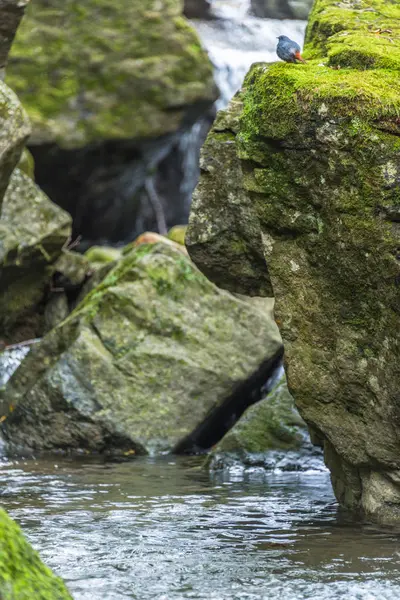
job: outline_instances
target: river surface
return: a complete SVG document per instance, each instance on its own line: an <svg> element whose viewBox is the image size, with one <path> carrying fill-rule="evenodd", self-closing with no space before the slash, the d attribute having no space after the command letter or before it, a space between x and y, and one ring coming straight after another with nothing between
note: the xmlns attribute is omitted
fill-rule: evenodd
<svg viewBox="0 0 400 600"><path fill-rule="evenodd" d="M400 540L394 532L354 523L338 513L331 490L328 473L324 471L266 473L258 470L210 475L200 468L203 458L165 458L159 459L140 458L124 463L111 463L61 459L20 460L1 463L2 485L2 505L23 527L25 533L46 563L65 579L76 600L183 600L190 599L213 600L309 599L324 600L394 600L400 598Z"/></svg>

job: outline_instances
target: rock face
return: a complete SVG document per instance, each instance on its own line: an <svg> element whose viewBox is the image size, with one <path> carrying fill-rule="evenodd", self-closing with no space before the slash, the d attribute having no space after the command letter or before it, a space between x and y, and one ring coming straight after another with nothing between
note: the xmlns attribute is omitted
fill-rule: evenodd
<svg viewBox="0 0 400 600"><path fill-rule="evenodd" d="M14 341L37 335L40 330L40 316L36 308L43 298L43 293L50 280L49 268L55 262L70 234L71 224L71 217L57 206L52 203L27 175L17 169L13 173L4 198L0 219L0 337Z"/></svg>
<svg viewBox="0 0 400 600"><path fill-rule="evenodd" d="M12 172L19 160L25 143L30 133L30 128L27 116L15 95L4 83L0 81L0 185L0 213L1 211L4 194L6 189Z"/></svg>
<svg viewBox="0 0 400 600"><path fill-rule="evenodd" d="M194 31L183 16L181 0L156 1L152 0L87 0L78 8L73 0L53 0L50 10L47 0L36 0L30 4L13 46L7 71L7 82L24 104L32 123L30 146L36 165L36 181L49 197L73 216L74 236L83 235L86 245L127 242L146 230L160 231L187 220L192 190L196 180L199 148L211 124L213 105L217 95L212 66Z"/></svg>
<svg viewBox="0 0 400 600"><path fill-rule="evenodd" d="M4 70L7 60L9 51L15 35L16 31L24 12L24 10L29 1L30 0L0 0L0 12L1 16L0 29L0 77L4 78Z"/></svg>
<svg viewBox="0 0 400 600"><path fill-rule="evenodd" d="M362 3L337 3L332 0L317 0L310 17L305 50L308 65L255 65L249 73L243 89L225 113L220 115L204 149L201 180L195 196L186 242L189 253L201 269L221 286L246 294L265 295L272 284L276 300L276 316L285 346L287 375L290 390L301 413L323 447L339 503L383 523L400 521L400 395L400 224L399 214L400 182L399 139L400 82L398 75L400 60L390 38L398 31L400 7L372 0Z"/></svg>
<svg viewBox="0 0 400 600"><path fill-rule="evenodd" d="M255 16L263 18L288 19L306 19L312 6L313 0L251 0L251 11Z"/></svg>
<svg viewBox="0 0 400 600"><path fill-rule="evenodd" d="M34 600L72 600L71 597L61 579L55 576L41 561L38 555L24 538L20 529L7 515L4 511L0 509L0 596L3 600L36 598Z"/></svg>
<svg viewBox="0 0 400 600"><path fill-rule="evenodd" d="M210 0L184 0L184 13L187 18L196 18L207 19L211 17L211 5Z"/></svg>
<svg viewBox="0 0 400 600"><path fill-rule="evenodd" d="M59 449L140 453L171 450L181 444L196 431L236 391L237 387L267 361L263 384L270 374L269 370L281 357L281 343L275 323L263 312L253 305L218 289L203 276L180 250L165 244L143 244L126 253L100 284L91 291L71 315L34 347L8 383L2 395L4 402L1 408L9 415L4 424L4 434L14 445L37 450ZM10 414L9 405L15 408Z"/></svg>

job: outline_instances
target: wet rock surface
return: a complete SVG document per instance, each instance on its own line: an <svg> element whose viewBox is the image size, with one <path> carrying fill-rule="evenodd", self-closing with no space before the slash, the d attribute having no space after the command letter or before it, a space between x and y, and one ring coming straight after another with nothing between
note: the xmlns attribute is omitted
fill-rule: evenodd
<svg viewBox="0 0 400 600"><path fill-rule="evenodd" d="M381 522L399 522L400 497L398 482L400 448L397 429L400 352L399 231L396 215L399 180L398 139L399 81L397 75L397 53L387 54L385 29L397 30L398 8L394 5L383 14L381 2L371 0L366 11L357 4L339 5L328 0L315 3L308 27L305 50L308 65L257 65L250 71L243 88L225 113L220 114L203 151L201 180L195 194L186 242L191 257L208 276L225 288L251 295L270 295L272 287L276 300L276 316L285 346L288 383L300 412L325 448L325 458L329 466L336 495L343 505ZM354 36L363 40L356 52L349 40Z"/></svg>

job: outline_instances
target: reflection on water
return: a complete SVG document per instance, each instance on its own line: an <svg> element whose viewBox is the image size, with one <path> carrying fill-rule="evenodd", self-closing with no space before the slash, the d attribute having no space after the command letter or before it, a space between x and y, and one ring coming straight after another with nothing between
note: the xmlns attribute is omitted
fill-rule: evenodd
<svg viewBox="0 0 400 600"><path fill-rule="evenodd" d="M201 458L169 459L139 459L122 464L81 461L62 459L17 461L2 464L2 505L22 524L27 535L47 563L65 578L76 600L156 599L161 600L205 599L210 600L302 599L337 600L392 600L400 598L400 545L395 532L352 523L337 513L327 472L263 474L249 472L238 481L217 475L210 476L200 468Z"/></svg>

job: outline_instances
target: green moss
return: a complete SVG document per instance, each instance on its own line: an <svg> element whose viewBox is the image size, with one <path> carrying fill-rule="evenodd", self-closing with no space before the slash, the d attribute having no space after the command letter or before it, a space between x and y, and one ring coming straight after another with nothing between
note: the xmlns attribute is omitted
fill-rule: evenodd
<svg viewBox="0 0 400 600"><path fill-rule="evenodd" d="M359 2L349 2L346 6L343 2L339 5L328 0L318 0L315 4L309 19L306 36L305 53L306 58L327 58L327 64L336 66L366 69L371 68L391 68L398 71L400 54L397 41L400 35L400 9L397 3L389 3L382 0L363 0Z"/></svg>
<svg viewBox="0 0 400 600"><path fill-rule="evenodd" d="M24 538L20 529L7 515L4 511L0 509L0 596L2 600L67 600L71 598L65 586L60 578L54 576L50 569L43 565L38 555Z"/></svg>
<svg viewBox="0 0 400 600"><path fill-rule="evenodd" d="M219 444L215 447L215 452L239 452L262 453L271 450L291 450L298 449L304 442L305 426L294 407L294 401L288 391L285 378L283 378L265 399L247 409L247 410L232 430L228 432Z"/></svg>
<svg viewBox="0 0 400 600"><path fill-rule="evenodd" d="M38 0L30 4L13 46L7 72L7 81L23 101L33 124L33 142L54 141L65 147L78 147L99 139L121 139L157 136L178 129L186 106L201 101L213 101L216 93L211 64L200 45L196 33L180 15L181 7L179 0L164 2L157 8L151 0L89 0L80 8L71 0L56 3L50 8L45 0Z"/></svg>

